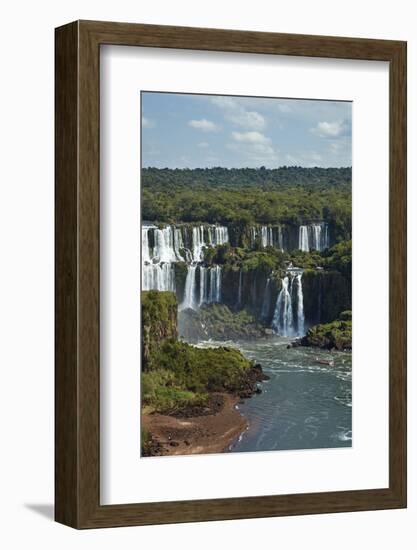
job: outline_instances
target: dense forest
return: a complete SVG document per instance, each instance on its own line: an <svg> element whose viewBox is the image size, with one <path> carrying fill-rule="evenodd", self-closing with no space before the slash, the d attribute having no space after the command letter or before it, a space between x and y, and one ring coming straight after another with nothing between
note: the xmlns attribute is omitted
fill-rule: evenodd
<svg viewBox="0 0 417 550"><path fill-rule="evenodd" d="M284 166L276 169L251 169L247 168L239 169L216 168L204 169L167 169L148 168L142 169L142 219L162 223L192 223L201 222L239 225L243 226L256 223L263 224L281 224L294 225L319 220L326 221L336 229L336 233L349 234L351 225L351 168L308 168Z"/></svg>

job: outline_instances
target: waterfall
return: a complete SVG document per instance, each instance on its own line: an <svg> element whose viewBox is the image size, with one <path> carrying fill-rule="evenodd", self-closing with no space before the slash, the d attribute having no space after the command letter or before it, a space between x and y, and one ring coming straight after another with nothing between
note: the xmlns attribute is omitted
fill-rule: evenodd
<svg viewBox="0 0 417 550"><path fill-rule="evenodd" d="M304 336L304 324L305 320L304 313L303 294L302 283L302 273L300 273L296 276L297 284L297 336Z"/></svg>
<svg viewBox="0 0 417 550"><path fill-rule="evenodd" d="M215 226L214 228L215 232L215 236L214 245L217 246L224 244L229 241L228 231L227 227L221 226Z"/></svg>
<svg viewBox="0 0 417 550"><path fill-rule="evenodd" d="M174 267L171 262L171 259L176 257L173 248L173 241L172 232L167 228L164 230L160 230L153 226L148 226L144 225L142 228L141 252L142 256L142 290L166 290L175 291L175 274ZM151 255L151 249L149 243L149 232L154 230L154 236L155 246L152 251L152 258Z"/></svg>
<svg viewBox="0 0 417 550"><path fill-rule="evenodd" d="M250 243L251 247L253 247L258 236L260 237L261 246L265 248L269 246L273 247L276 246L280 249L283 250L283 245L282 230L281 226L271 227L273 226L262 226L258 227L250 227ZM277 238L275 238L275 230L277 233Z"/></svg>
<svg viewBox="0 0 417 550"><path fill-rule="evenodd" d="M290 283L287 275L282 280L282 288L278 296L272 324L273 330L283 336L291 336L293 333L293 323L292 300L292 278Z"/></svg>
<svg viewBox="0 0 417 550"><path fill-rule="evenodd" d="M207 300L219 302L221 298L221 270L219 266L209 269L201 265L204 260L204 247L209 246L217 246L225 244L229 241L228 227L216 225L202 225L190 227L183 225L175 226L170 224L161 229L152 224L144 223L142 227L141 244L142 290L175 291L175 263L185 261L187 265L187 274L184 292L184 300L180 308L190 307L194 309ZM196 288L196 270L199 266L200 282L200 289Z"/></svg>
<svg viewBox="0 0 417 550"><path fill-rule="evenodd" d="M302 281L302 272L294 273L295 269L289 276L287 274L282 280L282 288L278 296L274 313L272 324L272 329L280 335L289 337L294 335L301 336L305 335L305 322L303 296ZM295 286L296 290L295 301L293 298L293 292Z"/></svg>
<svg viewBox="0 0 417 550"><path fill-rule="evenodd" d="M155 264L146 264L142 266L142 290L146 290L175 291L175 276L174 265L169 263L157 263Z"/></svg>
<svg viewBox="0 0 417 550"><path fill-rule="evenodd" d="M263 247L269 246L268 245L268 228L264 226L262 226L261 229L261 242Z"/></svg>
<svg viewBox="0 0 417 550"><path fill-rule="evenodd" d="M322 226L318 224L314 224L310 227L312 227L312 235L313 239L312 248L318 251L321 251L322 247L321 232L322 234Z"/></svg>
<svg viewBox="0 0 417 550"><path fill-rule="evenodd" d="M185 249L182 234L181 229L177 228L174 228L173 238L174 244L174 250L176 257L180 262L184 259L182 254Z"/></svg>
<svg viewBox="0 0 417 550"><path fill-rule="evenodd" d="M204 258L203 249L205 245L204 238L204 226L197 227L192 227L192 248L193 246L192 253L193 261L198 262L203 261Z"/></svg>
<svg viewBox="0 0 417 550"><path fill-rule="evenodd" d="M315 223L308 225L303 225L299 226L299 249L308 252L312 250L322 251L329 247L329 238L328 225L325 221L320 223Z"/></svg>
<svg viewBox="0 0 417 550"><path fill-rule="evenodd" d="M309 252L309 250L308 227L305 225L301 225L299 228L299 249L306 252Z"/></svg>
<svg viewBox="0 0 417 550"><path fill-rule="evenodd" d="M149 243L148 245L149 239L148 233L149 231L149 227L143 225L142 230L141 250L142 256L142 262L145 263L150 263L150 262Z"/></svg>
<svg viewBox="0 0 417 550"><path fill-rule="evenodd" d="M196 273L197 265L192 264L188 266L187 275L185 285L184 295L184 299L179 309L181 310L189 308L193 309L197 308L195 296L196 292L195 293L196 288L195 287Z"/></svg>
<svg viewBox="0 0 417 550"><path fill-rule="evenodd" d="M268 278L266 282L264 293L262 306L261 313L261 318L265 320L266 319L267 319L269 315L270 305L270 278Z"/></svg>
<svg viewBox="0 0 417 550"><path fill-rule="evenodd" d="M221 266L215 266L210 269L210 288L209 303L219 303L221 300Z"/></svg>
<svg viewBox="0 0 417 550"><path fill-rule="evenodd" d="M207 268L202 266L199 267L200 281L200 292L199 305L201 305L207 301Z"/></svg>
<svg viewBox="0 0 417 550"><path fill-rule="evenodd" d="M174 234L173 229L170 225L162 229L154 229L154 233L155 245L153 253L153 257L157 259L160 262L174 262L178 260L174 248Z"/></svg>

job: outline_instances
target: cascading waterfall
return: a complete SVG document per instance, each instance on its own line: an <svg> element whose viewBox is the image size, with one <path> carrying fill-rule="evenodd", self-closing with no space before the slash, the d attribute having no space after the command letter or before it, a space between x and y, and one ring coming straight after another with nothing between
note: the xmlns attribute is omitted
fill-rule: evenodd
<svg viewBox="0 0 417 550"><path fill-rule="evenodd" d="M277 227L278 233L278 243L274 237L274 228L270 226L262 226L258 227L251 227L250 231L251 233L251 246L253 247L258 236L260 238L261 246L265 248L269 246L273 247L277 244L278 248L282 248L282 230L280 226Z"/></svg>
<svg viewBox="0 0 417 550"><path fill-rule="evenodd" d="M184 299L182 303L179 308L180 310L185 309L197 309L196 294L196 287L195 283L196 279L196 273L197 265L193 264L188 267L187 276L186 278L184 294Z"/></svg>
<svg viewBox="0 0 417 550"><path fill-rule="evenodd" d="M305 225L301 225L299 228L299 249L306 252L309 252L310 248L309 248L308 227Z"/></svg>
<svg viewBox="0 0 417 550"><path fill-rule="evenodd" d="M142 238L141 243L142 263L148 264L151 261L149 249L149 238L148 233L150 228L146 226L142 226Z"/></svg>
<svg viewBox="0 0 417 550"><path fill-rule="evenodd" d="M304 330L305 332L304 326L305 322L304 311L303 295L302 282L302 273L300 273L296 276L297 284L297 335L300 336L304 335Z"/></svg>
<svg viewBox="0 0 417 550"><path fill-rule="evenodd" d="M142 290L146 290L175 291L175 273L173 264L165 263L160 264L147 264L142 267Z"/></svg>
<svg viewBox="0 0 417 550"><path fill-rule="evenodd" d="M227 227L220 226L216 226L214 227L210 227L209 229L210 233L214 231L214 238L213 245L216 246L222 245L228 242L229 240L228 230Z"/></svg>
<svg viewBox="0 0 417 550"><path fill-rule="evenodd" d="M192 252L193 262L201 262L204 258L203 249L205 245L204 236L204 226L197 227L192 227L192 239L193 247Z"/></svg>
<svg viewBox="0 0 417 550"><path fill-rule="evenodd" d="M221 303L221 266L215 266L208 268L194 263L188 266L184 292L184 298L179 309L183 310L188 308L197 309L204 303ZM200 281L199 288L197 288L196 277L197 268L198 268Z"/></svg>
<svg viewBox="0 0 417 550"><path fill-rule="evenodd" d="M171 226L169 226L162 229L155 229L154 232L155 245L153 253L153 257L162 263L165 262L171 263L179 260L175 252L174 245L174 233Z"/></svg>
<svg viewBox="0 0 417 550"><path fill-rule="evenodd" d="M169 225L161 229L152 224L143 223L141 244L142 266L142 290L176 291L176 263L184 262L188 265L183 298L180 309L190 308L197 309L204 303L219 303L222 299L222 270L220 265L208 266L204 264L204 249L208 246L218 246L230 241L227 227L216 225L180 226ZM282 287L275 306L272 324L274 330L283 335L303 335L305 328L302 282L301 273L290 269L282 281ZM327 222L299 226L298 243L301 250L322 250L329 247L329 234ZM283 231L281 226L255 226L250 229L251 242L258 238L263 246L272 246L283 250ZM262 298L257 296L255 280L251 299L257 301L262 300L260 315L264 320L270 316L271 282L268 278ZM237 308L241 309L243 302L243 270L240 270L237 294Z"/></svg>
<svg viewBox="0 0 417 550"><path fill-rule="evenodd" d="M293 322L292 299L291 292L292 294L292 278L289 282L289 277L285 276L282 280L282 288L278 296L275 310L272 325L273 330L283 336L293 336Z"/></svg>
<svg viewBox="0 0 417 550"><path fill-rule="evenodd" d="M254 248L257 238L263 248L271 246L283 251L288 247L292 248L294 244L301 250L308 252L312 250L322 251L330 246L328 224L325 222L305 224L298 226L298 242L294 242L293 237L287 235L286 239L290 239L284 247L284 235L282 225L266 226L252 226L250 229L250 246Z"/></svg>
<svg viewBox="0 0 417 550"><path fill-rule="evenodd" d="M299 336L303 336L305 332L305 323L303 297L302 282L302 272L287 274L282 280L282 288L278 296L274 313L272 324L272 329L282 336L290 337L295 335ZM294 301L293 294L294 287L296 287L296 295Z"/></svg>
<svg viewBox="0 0 417 550"><path fill-rule="evenodd" d="M322 242L321 240L322 226L317 224L313 224L312 227L313 239L312 248L318 251L320 251Z"/></svg>
<svg viewBox="0 0 417 550"><path fill-rule="evenodd" d="M155 226L142 226L142 290L166 290L175 291L175 276L174 267L172 263L172 258L175 258L175 253L173 247L173 242L172 233L157 229ZM149 244L149 230L154 231L154 239L155 245L152 251L152 257Z"/></svg>
<svg viewBox="0 0 417 550"><path fill-rule="evenodd" d="M175 291L175 263L185 261L187 265L187 280L195 285L196 279L189 267L202 263L204 256L204 247L209 246L216 246L224 244L229 241L228 227L215 225L205 225L189 227L185 226L175 226L169 225L163 228L159 228L153 224L145 223L142 225L141 246L142 268L142 290ZM208 291L194 288L193 295L207 296L203 300L209 300ZM199 284L208 286L207 274ZM220 282L220 276L215 275Z"/></svg>
<svg viewBox="0 0 417 550"><path fill-rule="evenodd" d="M299 226L299 238L298 249L308 252L312 250L322 251L329 247L329 235L328 224L324 222L319 223L315 223L308 225L303 225Z"/></svg>
<svg viewBox="0 0 417 550"><path fill-rule="evenodd" d="M200 306L207 301L207 268L202 266L199 267L200 281L200 291L199 304Z"/></svg>
<svg viewBox="0 0 417 550"><path fill-rule="evenodd" d="M221 303L221 266L215 266L210 269L210 288L209 303Z"/></svg>

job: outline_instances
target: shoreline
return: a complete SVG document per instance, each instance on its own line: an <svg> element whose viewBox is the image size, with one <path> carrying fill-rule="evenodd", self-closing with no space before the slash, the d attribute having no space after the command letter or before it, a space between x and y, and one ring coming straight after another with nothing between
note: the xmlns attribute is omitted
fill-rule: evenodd
<svg viewBox="0 0 417 550"><path fill-rule="evenodd" d="M231 445L248 428L248 421L236 408L237 403L241 400L241 397L225 393L219 394L224 401L220 411L202 416L180 417L155 413L142 413L142 426L149 431L152 436L152 442L156 451L149 456L166 456L221 453L227 451Z"/></svg>

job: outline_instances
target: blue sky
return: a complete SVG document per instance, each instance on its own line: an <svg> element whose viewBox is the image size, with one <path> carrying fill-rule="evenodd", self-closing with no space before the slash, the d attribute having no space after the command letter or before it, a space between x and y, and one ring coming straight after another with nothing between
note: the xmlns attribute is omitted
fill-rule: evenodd
<svg viewBox="0 0 417 550"><path fill-rule="evenodd" d="M142 92L142 167L190 168L219 166L226 167L254 167L265 166L270 168L286 165L333 167L351 166L351 102L345 102L243 97Z"/></svg>

